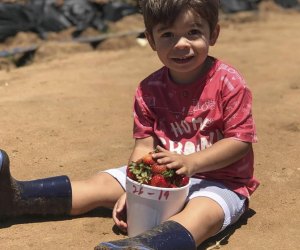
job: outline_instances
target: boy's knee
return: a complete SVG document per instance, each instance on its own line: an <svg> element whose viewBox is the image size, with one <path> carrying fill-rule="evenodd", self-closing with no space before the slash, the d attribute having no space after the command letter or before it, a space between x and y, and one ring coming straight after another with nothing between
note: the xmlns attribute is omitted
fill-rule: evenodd
<svg viewBox="0 0 300 250"><path fill-rule="evenodd" d="M216 234L220 231L223 225L225 216L222 207L218 203L211 199L206 197L198 197L189 201L183 210L179 213L171 218L169 220L174 220L184 226L193 236L197 244L198 245L202 243L203 241Z"/></svg>

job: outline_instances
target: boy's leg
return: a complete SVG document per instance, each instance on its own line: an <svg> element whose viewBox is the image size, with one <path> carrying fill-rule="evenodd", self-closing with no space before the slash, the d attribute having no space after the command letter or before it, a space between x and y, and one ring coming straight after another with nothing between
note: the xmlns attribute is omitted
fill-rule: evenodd
<svg viewBox="0 0 300 250"><path fill-rule="evenodd" d="M103 242L98 245L93 249L97 250L196 250L196 245L194 240L192 236L188 230L180 224L174 221L169 220L137 236L121 240L114 241L108 242Z"/></svg>
<svg viewBox="0 0 300 250"><path fill-rule="evenodd" d="M174 216L169 219L177 222L186 228L190 232L198 246L200 244L210 237L218 233L221 229L223 225L224 219L224 212L221 206L216 202L210 198L206 197L197 197L189 201L185 208L181 212Z"/></svg>
<svg viewBox="0 0 300 250"><path fill-rule="evenodd" d="M246 208L247 198L243 196L239 195L225 187L225 186L218 182L191 178L191 185L189 195L189 201L183 210L179 213L170 218L170 220L174 220L184 226L192 235L198 245L210 237L213 236L223 230L228 226L236 222L244 212Z"/></svg>
<svg viewBox="0 0 300 250"><path fill-rule="evenodd" d="M99 250L118 249L140 249L149 250L153 249L160 250L193 250L206 239L216 234L230 225L236 222L244 212L246 198L240 196L229 190L220 183L196 179L192 178L192 184L190 188L189 201L183 210L176 215L172 216L169 220L154 228L134 237L122 240L100 243L95 249Z"/></svg>
<svg viewBox="0 0 300 250"><path fill-rule="evenodd" d="M86 181L71 182L67 176L59 176L29 181L19 181L14 179L10 173L9 158L5 151L0 150L0 219L5 219L9 217L14 217L22 215L54 215L81 214L99 206L111 207L117 199L124 191L118 181L109 175L104 173L95 176Z"/></svg>
<svg viewBox="0 0 300 250"><path fill-rule="evenodd" d="M82 214L91 210L95 208L100 207L112 208L120 196L124 193L124 189L120 184L114 177L109 174L104 172L101 172L97 174L86 180L78 181L71 181L72 189L72 204L71 215L75 215Z"/></svg>
<svg viewBox="0 0 300 250"><path fill-rule="evenodd" d="M1 150L0 151L0 219L5 219L9 217L13 217L25 214L29 215L36 214L44 215L49 214L57 215L64 214L68 214L71 208L71 187L69 178L66 176L59 176L30 181L18 181L11 176L10 171L10 165L9 158L5 151Z"/></svg>
<svg viewBox="0 0 300 250"><path fill-rule="evenodd" d="M182 212L172 217L166 222L137 236L123 240L108 242L104 242L95 247L96 250L109 250L107 249L116 250L135 249L150 250L154 249L157 250L195 250L197 245L198 245L208 238L216 234L222 227L224 220L224 214L223 210L219 205L219 204L209 198L203 197L197 197L188 202L188 203Z"/></svg>

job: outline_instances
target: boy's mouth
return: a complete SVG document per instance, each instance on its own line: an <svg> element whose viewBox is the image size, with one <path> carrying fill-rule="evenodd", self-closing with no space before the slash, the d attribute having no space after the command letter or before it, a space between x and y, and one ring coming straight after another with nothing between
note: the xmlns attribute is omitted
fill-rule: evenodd
<svg viewBox="0 0 300 250"><path fill-rule="evenodd" d="M195 57L193 56L183 56L185 57L171 58L175 63L181 64L184 64L189 62Z"/></svg>

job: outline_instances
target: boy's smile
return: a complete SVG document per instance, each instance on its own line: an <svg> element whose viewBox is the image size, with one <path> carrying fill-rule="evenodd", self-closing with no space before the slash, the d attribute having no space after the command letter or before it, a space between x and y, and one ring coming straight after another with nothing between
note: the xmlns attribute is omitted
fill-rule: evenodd
<svg viewBox="0 0 300 250"><path fill-rule="evenodd" d="M209 51L209 46L213 46L217 39L219 32L219 26L212 32L211 32L207 21L199 16L199 15L192 10L183 10L171 25L159 24L154 27L152 34L146 33L148 39L152 49L156 51L160 59L165 66L169 68L172 79L179 84L184 84L193 82L200 76Z"/></svg>
<svg viewBox="0 0 300 250"><path fill-rule="evenodd" d="M182 64L180 63L184 64L188 62L194 58L194 56L192 55L190 56L186 56L178 58L172 58L172 60L176 63Z"/></svg>

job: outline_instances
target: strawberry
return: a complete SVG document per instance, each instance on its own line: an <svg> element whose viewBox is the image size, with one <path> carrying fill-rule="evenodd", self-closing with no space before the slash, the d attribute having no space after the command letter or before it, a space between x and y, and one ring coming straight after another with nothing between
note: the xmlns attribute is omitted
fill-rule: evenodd
<svg viewBox="0 0 300 250"><path fill-rule="evenodd" d="M189 177L187 176L183 176L181 180L181 184L180 182L181 187L184 186L186 186L189 182Z"/></svg>
<svg viewBox="0 0 300 250"><path fill-rule="evenodd" d="M150 183L151 186L162 187L169 187L170 183L165 179L163 175L159 174L157 174L153 176Z"/></svg>
<svg viewBox="0 0 300 250"><path fill-rule="evenodd" d="M148 165L152 165L156 163L154 159L152 158L152 154L151 152L146 155L142 157L142 161L143 163Z"/></svg>
<svg viewBox="0 0 300 250"><path fill-rule="evenodd" d="M126 172L128 177L140 183L158 187L171 188L181 187L187 185L189 181L189 177L182 175L177 175L174 169L168 169L165 165L161 165L156 162L152 157L153 152L149 152L149 153L135 162L133 160L128 166Z"/></svg>
<svg viewBox="0 0 300 250"><path fill-rule="evenodd" d="M167 170L167 167L164 165L155 164L151 166L151 170L153 174L161 174Z"/></svg>
<svg viewBox="0 0 300 250"><path fill-rule="evenodd" d="M174 178L176 175L176 173L174 169L167 169L163 172L163 176L166 178L169 178L170 180L174 179Z"/></svg>
<svg viewBox="0 0 300 250"><path fill-rule="evenodd" d="M171 183L169 186L169 188L177 188L177 186L176 185Z"/></svg>
<svg viewBox="0 0 300 250"><path fill-rule="evenodd" d="M143 171L136 177L138 182L144 184L149 184L151 179L151 173L148 171L150 170L144 169L144 171Z"/></svg>
<svg viewBox="0 0 300 250"><path fill-rule="evenodd" d="M136 162L132 161L127 168L127 176L132 179L137 181L140 183L144 184L148 184L150 181L152 175L151 172L151 167L146 164L145 164L142 162Z"/></svg>
<svg viewBox="0 0 300 250"><path fill-rule="evenodd" d="M137 180L136 175L134 173L134 167L131 163L128 167L127 165L126 172L126 173L129 178L133 180Z"/></svg>
<svg viewBox="0 0 300 250"><path fill-rule="evenodd" d="M173 183L178 187L182 187L188 184L189 182L189 177L184 175L175 175Z"/></svg>

